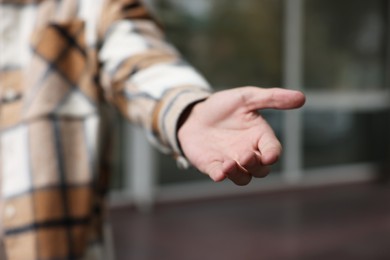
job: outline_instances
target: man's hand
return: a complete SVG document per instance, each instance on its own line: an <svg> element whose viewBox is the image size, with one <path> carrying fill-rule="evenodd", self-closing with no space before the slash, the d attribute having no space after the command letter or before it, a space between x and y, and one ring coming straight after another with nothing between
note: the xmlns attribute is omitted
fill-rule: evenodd
<svg viewBox="0 0 390 260"><path fill-rule="evenodd" d="M188 117L178 130L178 138L184 153L194 167L206 174L216 182L228 178L238 185L245 185L249 183L252 177L265 177L269 172L269 166L277 161L281 153L282 148L272 129L259 113L260 109L291 109L301 107L305 101L305 97L301 92L279 88L265 89L254 87L243 87L214 93L206 100L195 105Z"/></svg>

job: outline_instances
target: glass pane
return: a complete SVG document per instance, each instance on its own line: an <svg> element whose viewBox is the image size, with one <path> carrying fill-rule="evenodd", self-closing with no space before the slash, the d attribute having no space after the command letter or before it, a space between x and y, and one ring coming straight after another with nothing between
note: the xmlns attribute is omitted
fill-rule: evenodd
<svg viewBox="0 0 390 260"><path fill-rule="evenodd" d="M342 164L365 162L378 162L383 160L387 152L390 141L390 114L387 110L386 112L308 112L304 113L304 168Z"/></svg>
<svg viewBox="0 0 390 260"><path fill-rule="evenodd" d="M218 88L225 87L246 85L269 86L279 86L281 82L281 33L282 9L281 0L256 0L234 1L210 0L161 0L155 2L157 13L165 27L168 37L180 50L189 61L203 73L213 86Z"/></svg>
<svg viewBox="0 0 390 260"><path fill-rule="evenodd" d="M383 0L311 0L305 2L304 30L305 34L304 45L304 84L307 89L346 90L375 89L384 88L385 36L387 1Z"/></svg>

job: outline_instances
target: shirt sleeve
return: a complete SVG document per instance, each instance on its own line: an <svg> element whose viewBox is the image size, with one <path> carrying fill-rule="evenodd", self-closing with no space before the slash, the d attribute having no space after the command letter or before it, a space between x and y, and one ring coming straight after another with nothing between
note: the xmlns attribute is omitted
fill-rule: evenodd
<svg viewBox="0 0 390 260"><path fill-rule="evenodd" d="M160 27L141 2L132 0L123 1L107 1L103 9L99 30L101 41L98 57L101 65L101 83L109 100L117 106L124 116L134 123L141 125L145 130L148 138L163 151L179 156L181 153L176 135L177 125L181 114L187 107L196 102L206 99L210 94L210 87L207 81L191 66L184 60L171 44L167 42Z"/></svg>

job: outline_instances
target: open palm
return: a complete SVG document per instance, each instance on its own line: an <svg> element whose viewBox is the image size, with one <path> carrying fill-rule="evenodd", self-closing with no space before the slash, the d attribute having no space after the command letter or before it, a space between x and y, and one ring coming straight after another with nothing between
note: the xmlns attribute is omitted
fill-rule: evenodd
<svg viewBox="0 0 390 260"><path fill-rule="evenodd" d="M269 172L269 166L277 161L281 153L282 148L272 129L258 111L262 109L291 109L301 107L305 101L305 97L301 92L277 88L267 89L252 87L242 87L214 93L206 100L195 105L187 118L178 131L178 137L184 153L192 165L215 181L219 181L228 178L238 185L244 185L249 183L252 177L265 177Z"/></svg>

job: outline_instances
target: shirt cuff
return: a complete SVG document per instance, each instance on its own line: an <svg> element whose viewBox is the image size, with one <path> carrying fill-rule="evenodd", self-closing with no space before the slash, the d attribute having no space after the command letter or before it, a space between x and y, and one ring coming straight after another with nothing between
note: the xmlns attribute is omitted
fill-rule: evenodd
<svg viewBox="0 0 390 260"><path fill-rule="evenodd" d="M186 159L180 147L177 136L177 127L181 116L185 109L195 103L204 100L210 96L210 90L197 87L184 87L182 88L174 89L167 94L156 108L153 122L154 126L153 127L160 137L163 143L172 149L173 155L177 162L179 168L188 168L190 164Z"/></svg>

